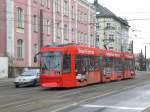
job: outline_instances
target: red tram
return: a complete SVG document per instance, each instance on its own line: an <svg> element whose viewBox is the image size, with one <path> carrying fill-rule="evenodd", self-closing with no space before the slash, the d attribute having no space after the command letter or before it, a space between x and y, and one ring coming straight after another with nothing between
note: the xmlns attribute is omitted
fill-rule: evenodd
<svg viewBox="0 0 150 112"><path fill-rule="evenodd" d="M103 76L103 80L102 82L112 81L119 80L123 79L123 59L122 61L123 54L121 52L117 52L105 50L102 50L101 54L102 58L102 61L99 63L102 63L103 67L102 65L101 69L103 73L102 76Z"/></svg>
<svg viewBox="0 0 150 112"><path fill-rule="evenodd" d="M118 52L104 50L100 50L97 48L93 48L87 47L80 45L60 45L56 46L48 46L41 48L40 53L41 56L40 61L41 59L40 65L41 69L40 82L40 86L44 88L55 87L76 87L83 86L96 83L106 82L110 81L119 80L130 78L134 78L135 74L134 69L134 58L133 54Z"/></svg>
<svg viewBox="0 0 150 112"><path fill-rule="evenodd" d="M123 73L124 77L123 75L124 79L135 78L135 64L134 59L135 59L134 55L127 52L125 52L123 56L124 62L124 75Z"/></svg>

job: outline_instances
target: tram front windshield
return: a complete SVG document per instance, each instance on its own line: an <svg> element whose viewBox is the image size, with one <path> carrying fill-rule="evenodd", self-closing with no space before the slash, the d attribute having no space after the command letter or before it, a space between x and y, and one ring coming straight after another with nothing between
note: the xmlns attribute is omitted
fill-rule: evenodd
<svg viewBox="0 0 150 112"><path fill-rule="evenodd" d="M46 53L42 53L41 56L41 68L42 72L48 72L48 74L54 74L54 71L60 74L62 67L62 57L63 57L62 53L58 52L44 52Z"/></svg>

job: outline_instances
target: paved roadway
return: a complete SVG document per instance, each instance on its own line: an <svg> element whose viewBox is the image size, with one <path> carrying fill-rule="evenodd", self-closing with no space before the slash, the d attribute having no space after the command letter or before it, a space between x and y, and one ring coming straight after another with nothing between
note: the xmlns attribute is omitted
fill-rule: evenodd
<svg viewBox="0 0 150 112"><path fill-rule="evenodd" d="M67 108L62 110L64 112L141 112L145 110L146 108L150 106L150 84L146 85L134 88L130 90L126 91L117 92L117 91L112 93L111 95L107 95L107 97L100 97L96 99L95 100L88 103L83 103L79 104L78 102L74 105L71 106Z"/></svg>
<svg viewBox="0 0 150 112"><path fill-rule="evenodd" d="M13 80L6 81L8 80L0 80L0 112L128 112L141 112L150 106L150 100L149 102L150 96L150 73L148 72L144 73L142 72L137 74L136 78L132 80L125 80L116 82L94 85L80 88L72 89L46 89L46 90L39 88L41 87L36 87L14 88L12 81Z"/></svg>

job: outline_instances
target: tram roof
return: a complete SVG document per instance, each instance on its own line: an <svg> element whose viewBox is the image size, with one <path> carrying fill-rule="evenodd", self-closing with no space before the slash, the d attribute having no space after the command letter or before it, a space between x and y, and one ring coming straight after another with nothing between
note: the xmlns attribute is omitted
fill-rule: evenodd
<svg viewBox="0 0 150 112"><path fill-rule="evenodd" d="M62 45L50 46L45 46L42 48L41 49L42 52L53 51L54 52L55 51L64 52L68 52L73 54L88 55L92 55L99 56L100 53L98 48L90 47L84 45L72 44L66 44Z"/></svg>

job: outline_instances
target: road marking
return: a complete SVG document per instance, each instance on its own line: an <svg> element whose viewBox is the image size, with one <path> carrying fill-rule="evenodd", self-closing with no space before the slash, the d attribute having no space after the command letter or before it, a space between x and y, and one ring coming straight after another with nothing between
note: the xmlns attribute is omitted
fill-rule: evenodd
<svg viewBox="0 0 150 112"><path fill-rule="evenodd" d="M128 107L120 106L116 106L102 105L91 105L87 104L85 105L80 105L83 107L96 108L106 108L115 109L128 110L144 110L146 108L138 107Z"/></svg>
<svg viewBox="0 0 150 112"><path fill-rule="evenodd" d="M117 92L117 91L114 90L113 92L110 88L110 90L105 91L105 94L99 95L97 95L93 97L87 98L78 102L79 103L81 104L82 103L95 99L107 96L108 95L110 95Z"/></svg>
<svg viewBox="0 0 150 112"><path fill-rule="evenodd" d="M68 108L74 106L78 105L78 103L74 102L76 103L73 103L69 105L64 106L60 108L50 111L52 112L57 112Z"/></svg>
<svg viewBox="0 0 150 112"><path fill-rule="evenodd" d="M116 92L117 91L108 90L110 91L104 91L107 93L100 95L88 98L85 99L78 102L75 102L69 105L64 106L60 108L56 109L50 112L57 112L71 107L74 106L80 105L80 104L90 100L102 97L109 95Z"/></svg>
<svg viewBox="0 0 150 112"><path fill-rule="evenodd" d="M22 92L20 93L9 94L1 96L0 97L5 97L3 98L8 97L14 97L20 95L28 95L30 93L34 94L32 93L34 92L29 90L38 90L37 88L30 88L32 89L27 89L23 90L23 89L18 90L18 92ZM18 89L19 89L19 88L18 87ZM36 92L37 91L35 91L35 92Z"/></svg>

